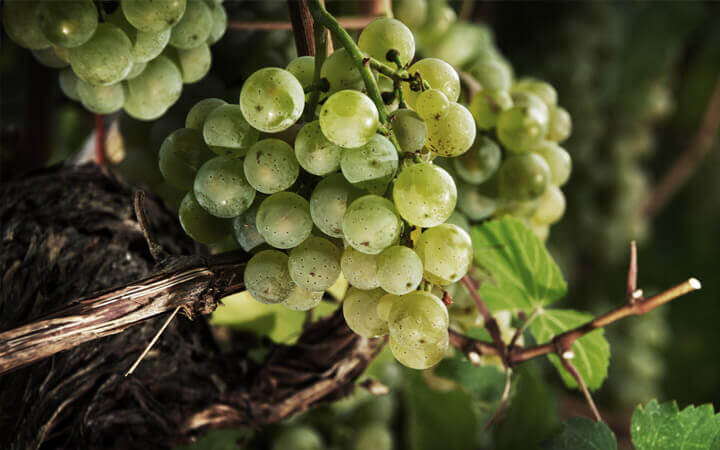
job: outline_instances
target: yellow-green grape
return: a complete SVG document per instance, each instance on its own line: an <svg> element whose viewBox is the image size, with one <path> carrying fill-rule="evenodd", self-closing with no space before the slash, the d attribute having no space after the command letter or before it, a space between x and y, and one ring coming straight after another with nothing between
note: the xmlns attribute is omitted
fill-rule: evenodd
<svg viewBox="0 0 720 450"><path fill-rule="evenodd" d="M193 83L200 80L206 76L210 69L212 56L208 45L204 43L191 49L175 49L168 54L181 71L182 77L184 83Z"/></svg>
<svg viewBox="0 0 720 450"><path fill-rule="evenodd" d="M512 98L508 92L504 91L491 91L483 90L475 94L470 103L469 109L475 120L478 128L484 130L489 130L496 127L500 116L502 112L512 107L513 103Z"/></svg>
<svg viewBox="0 0 720 450"><path fill-rule="evenodd" d="M389 318L390 311L395 301L400 298L400 295L388 294L383 295L379 301L377 307L377 314L382 320L387 321Z"/></svg>
<svg viewBox="0 0 720 450"><path fill-rule="evenodd" d="M300 56L290 61L290 62L285 69L292 74L299 82L304 89L310 87L313 83L315 58L312 56ZM310 94L306 94L306 101Z"/></svg>
<svg viewBox="0 0 720 450"><path fill-rule="evenodd" d="M288 298L295 287L288 270L288 256L281 252L276 250L264 250L253 256L248 262L244 272L244 281L246 289L254 299L262 303L269 304L273 304L281 302Z"/></svg>
<svg viewBox="0 0 720 450"><path fill-rule="evenodd" d="M461 182L457 184L458 195L457 206L471 221L478 221L489 218L495 213L497 206L497 201L495 197L491 196L480 187Z"/></svg>
<svg viewBox="0 0 720 450"><path fill-rule="evenodd" d="M483 136L478 136L469 151L456 158L452 159L453 168L459 177L464 181L468 183L477 185L486 181L495 174L499 167L502 159L502 153L499 146L493 139Z"/></svg>
<svg viewBox="0 0 720 450"><path fill-rule="evenodd" d="M552 110L557 104L557 92L553 86L546 82L530 78L526 78L518 81L512 88L512 92L514 93L519 91L532 93L538 97L546 105L549 110Z"/></svg>
<svg viewBox="0 0 720 450"><path fill-rule="evenodd" d="M130 116L139 120L153 120L161 116L179 99L182 89L182 76L176 65L168 57L160 56L147 64L145 70L136 78L127 81L126 100L123 108Z"/></svg>
<svg viewBox="0 0 720 450"><path fill-rule="evenodd" d="M553 142L544 142L534 149L534 152L538 154L544 158L548 165L550 170L550 183L557 186L561 186L565 184L569 178L572 168L572 161L570 156L566 150Z"/></svg>
<svg viewBox="0 0 720 450"><path fill-rule="evenodd" d="M400 63L402 67L406 66L413 58L415 53L415 44L413 35L406 25L396 19L390 18L378 18L367 25L360 34L358 41L358 45L360 49L371 57L376 59L384 63L394 65L395 59L389 57L394 55Z"/></svg>
<svg viewBox="0 0 720 450"><path fill-rule="evenodd" d="M313 223L310 215L308 202L298 194L287 192L280 192L267 197L260 205L256 218L256 227L268 244L276 248L285 249L294 248L304 241L310 234Z"/></svg>
<svg viewBox="0 0 720 450"><path fill-rule="evenodd" d="M549 225L558 221L564 214L566 204L564 195L558 187L554 186L548 186L544 193L539 197L539 204L537 209L532 217L532 221L539 225Z"/></svg>
<svg viewBox="0 0 720 450"><path fill-rule="evenodd" d="M518 153L528 152L538 146L543 140L547 133L549 118L548 108L539 98L531 93L522 91L512 95L514 106L501 113L497 124L497 133L501 143L510 151Z"/></svg>
<svg viewBox="0 0 720 450"><path fill-rule="evenodd" d="M219 241L227 236L229 230L228 221L212 216L204 209L200 205L197 201L193 192L191 191L186 194L181 203L179 209L179 220L182 227L186 234L196 241L205 244L211 244Z"/></svg>
<svg viewBox="0 0 720 450"><path fill-rule="evenodd" d="M349 205L343 219L343 233L349 244L361 252L371 254L378 254L398 241L402 228L402 222L392 202L382 197L371 194L358 198Z"/></svg>
<svg viewBox="0 0 720 450"><path fill-rule="evenodd" d="M492 59L479 61L470 67L468 71L481 85L483 90L494 91L506 91L510 89L512 81L512 76L507 66L498 60Z"/></svg>
<svg viewBox="0 0 720 450"><path fill-rule="evenodd" d="M449 111L450 102L445 94L441 91L437 89L430 89L419 93L416 101L415 110L417 113L423 120L428 121L434 118L439 118L445 115Z"/></svg>
<svg viewBox="0 0 720 450"><path fill-rule="evenodd" d="M470 64L471 60L487 47L494 45L492 41L492 36L488 27L477 23L472 23L456 22L450 26L448 30L438 39L431 43L428 53L445 61L454 67L464 67Z"/></svg>
<svg viewBox="0 0 720 450"><path fill-rule="evenodd" d="M273 443L272 450L323 450L325 447L321 436L313 429L307 426L297 426L288 429L279 434Z"/></svg>
<svg viewBox="0 0 720 450"><path fill-rule="evenodd" d="M107 86L94 86L78 79L77 87L77 91L80 98L81 102L86 109L97 114L109 114L122 109L125 100L123 86L119 83Z"/></svg>
<svg viewBox="0 0 720 450"><path fill-rule="evenodd" d="M92 0L74 0L70 1L51 1L41 2L38 11L38 24L45 37L53 44L67 48L76 47L85 43L92 37L98 26L98 12Z"/></svg>
<svg viewBox="0 0 720 450"><path fill-rule="evenodd" d="M438 297L427 291L415 291L401 296L393 301L387 321L391 338L401 345L417 349L440 342L447 338L449 322L447 308Z"/></svg>
<svg viewBox="0 0 720 450"><path fill-rule="evenodd" d="M557 106L551 110L549 126L548 127L547 139L556 142L562 142L570 136L572 129L572 120L570 115L564 108Z"/></svg>
<svg viewBox="0 0 720 450"><path fill-rule="evenodd" d="M422 26L425 21L428 7L427 4L427 0L394 0L392 6L394 15L401 21L408 26L414 29L414 28Z"/></svg>
<svg viewBox="0 0 720 450"><path fill-rule="evenodd" d="M323 176L336 171L340 168L340 163L342 155L343 149L330 141L323 135L319 121L314 121L304 125L300 130L297 135L294 142L295 154L299 164L308 172L315 175Z"/></svg>
<svg viewBox="0 0 720 450"><path fill-rule="evenodd" d="M326 290L336 282L341 270L340 264L341 254L339 249L330 241L321 237L311 236L291 251L288 266L293 281L299 286L309 291L316 292Z"/></svg>
<svg viewBox="0 0 720 450"><path fill-rule="evenodd" d="M240 93L240 104L244 117L254 128L267 133L274 133L285 130L294 124L300 117L303 111L305 99L303 89L299 81L289 72L283 69L275 68L265 68L254 72L245 82Z"/></svg>
<svg viewBox="0 0 720 450"><path fill-rule="evenodd" d="M193 186L194 193L201 206L214 216L224 218L232 218L237 216L248 209L253 202L256 192L248 182L245 176L241 160L224 157L216 157L207 161L201 166L196 175Z"/></svg>
<svg viewBox="0 0 720 450"><path fill-rule="evenodd" d="M256 217L259 205L256 199L253 206L235 218L233 220L233 230L236 241L245 252L249 252L264 243L265 241L258 231L256 225Z"/></svg>
<svg viewBox="0 0 720 450"><path fill-rule="evenodd" d="M227 28L227 14L224 8L221 4L210 5L210 10L213 21L211 30L207 42L208 45L212 45L218 42L226 32Z"/></svg>
<svg viewBox="0 0 720 450"><path fill-rule="evenodd" d="M477 306L467 289L460 283L454 283L444 287L445 292L451 296L453 302L448 308L451 326L453 328L459 328L459 331L464 331L471 328L478 327L482 327L483 323L482 317L479 313Z"/></svg>
<svg viewBox="0 0 720 450"><path fill-rule="evenodd" d="M220 155L235 157L245 156L249 148L258 141L259 136L259 132L251 126L246 120L239 105L225 104L216 108L208 114L203 126L203 134L205 141L213 152Z"/></svg>
<svg viewBox="0 0 720 450"><path fill-rule="evenodd" d="M406 294L416 289L422 280L423 272L423 268L422 263L416 253L410 248L403 246L392 246L380 253L378 260L378 278L381 288L390 294L401 295Z"/></svg>
<svg viewBox="0 0 720 450"><path fill-rule="evenodd" d="M394 184L393 191L393 199L396 207L401 216L412 225L423 227L431 227L443 223L450 215L455 208L457 197L457 192L455 184L452 178L445 170L438 166L430 163L418 163L405 168L399 174Z"/></svg>
<svg viewBox="0 0 720 450"><path fill-rule="evenodd" d="M138 62L136 61L133 65L131 70L125 78L125 80L130 80L135 78L141 74L143 72L147 65L147 63L142 62Z"/></svg>
<svg viewBox="0 0 720 450"><path fill-rule="evenodd" d="M132 43L125 33L119 28L111 24L103 23L98 25L97 29L91 39L79 46L69 49L70 63L76 75L85 82L95 85L112 85L124 79L130 71L133 64Z"/></svg>
<svg viewBox="0 0 720 450"><path fill-rule="evenodd" d="M266 194L270 194L282 191L290 187L295 181L299 174L299 166L291 146L282 140L276 139L265 139L253 144L244 160L244 171L248 181L258 191Z"/></svg>
<svg viewBox="0 0 720 450"><path fill-rule="evenodd" d="M185 126L188 128L196 129L202 133L206 119L210 113L220 106L227 104L224 100L216 98L206 98L198 102L191 108L186 117Z"/></svg>
<svg viewBox="0 0 720 450"><path fill-rule="evenodd" d="M59 57L55 50L53 46L48 48L39 50L33 50L32 54L35 60L44 66L56 69L60 69L68 66L68 63Z"/></svg>
<svg viewBox="0 0 720 450"><path fill-rule="evenodd" d="M139 30L149 32L158 32L166 30L177 24L183 16L186 9L186 0L166 0L162 1L142 0L121 0L122 11L129 23Z"/></svg>
<svg viewBox="0 0 720 450"><path fill-rule="evenodd" d="M322 132L330 141L344 148L355 148L366 144L375 134L379 125L378 111L374 103L365 95L359 92L350 90L345 90L334 93L330 96L321 109L319 120Z"/></svg>
<svg viewBox="0 0 720 450"><path fill-rule="evenodd" d="M361 188L368 188L375 184L380 185L378 191L383 192L392 179L398 167L398 155L397 151L391 142L382 135L374 134L366 144L356 148L345 149L342 153L341 164L342 173L348 181Z"/></svg>
<svg viewBox="0 0 720 450"><path fill-rule="evenodd" d="M495 217L502 217L508 215L524 219L529 219L534 215L538 208L540 203L538 198L523 201L510 199L500 198L497 204L497 208L495 212Z"/></svg>
<svg viewBox="0 0 720 450"><path fill-rule="evenodd" d="M536 224L533 220L529 220L528 226L532 232L536 235L541 242L545 243L549 236L550 230L550 226L548 225Z"/></svg>
<svg viewBox="0 0 720 450"><path fill-rule="evenodd" d="M470 238L466 232L456 225L445 223L425 230L416 243L415 250L423 263L424 271L424 277L429 281L434 284L443 286L460 280L467 272L471 266L473 258L473 250Z"/></svg>
<svg viewBox="0 0 720 450"><path fill-rule="evenodd" d="M106 22L119 27L129 38L133 46L133 58L136 63L148 62L160 55L167 45L170 38L171 30L169 29L162 31L140 31L128 22L120 10L106 16Z"/></svg>
<svg viewBox="0 0 720 450"><path fill-rule="evenodd" d="M439 363L443 358L449 345L449 334L446 330L445 337L436 342L431 343L421 346L410 346L400 343L391 336L389 339L389 347L396 360L405 366L412 369L421 370L429 369Z"/></svg>
<svg viewBox="0 0 720 450"><path fill-rule="evenodd" d="M383 289L363 290L358 289L352 286L348 291L343 302L343 314L348 327L357 334L364 337L371 338L382 336L388 333L388 324L377 315L377 305L380 299L384 294Z"/></svg>
<svg viewBox="0 0 720 450"><path fill-rule="evenodd" d="M456 209L447 220L446 223L454 224L462 229L468 233L470 233L470 228L471 230L470 224L467 217L462 213Z"/></svg>
<svg viewBox="0 0 720 450"><path fill-rule="evenodd" d="M341 173L334 173L329 175L319 182L311 194L309 203L312 219L316 226L324 233L329 236L339 238L343 237L342 224L345 213L349 204L360 195L360 191L349 183Z"/></svg>
<svg viewBox="0 0 720 450"><path fill-rule="evenodd" d="M350 284L356 288L365 290L374 289L379 287L378 270L378 256L359 252L349 245L344 251L341 260L341 267L343 275Z"/></svg>
<svg viewBox="0 0 720 450"><path fill-rule="evenodd" d="M296 285L290 294L282 303L286 308L297 311L305 311L315 308L322 300L323 296L323 292L312 292Z"/></svg>
<svg viewBox="0 0 720 450"><path fill-rule="evenodd" d="M59 84L62 92L69 98L76 101L80 100L79 94L77 90L77 86L80 81L74 73L71 68L67 68L59 71Z"/></svg>
<svg viewBox="0 0 720 450"><path fill-rule="evenodd" d="M451 103L446 114L438 118L433 117L426 122L428 131L427 135L426 146L431 150L441 156L451 157L460 155L467 151L472 145L475 139L477 133L477 129L471 113L463 106L457 103Z"/></svg>
<svg viewBox="0 0 720 450"><path fill-rule="evenodd" d="M536 199L544 192L550 181L550 169L543 157L533 153L515 155L508 158L502 164L498 174L499 189L500 195L504 200L519 201L524 201Z"/></svg>
<svg viewBox="0 0 720 450"><path fill-rule="evenodd" d="M42 3L33 1L7 1L2 4L3 25L4 29L13 41L22 47L33 50L38 50L50 47L52 44L45 36L39 25L38 11Z"/></svg>
<svg viewBox="0 0 720 450"><path fill-rule="evenodd" d="M346 89L353 90L361 90L364 86L362 77L356 65L351 57L344 48L337 50L327 57L321 68L321 77L327 81L329 89L328 94L335 93Z"/></svg>
<svg viewBox="0 0 720 450"><path fill-rule="evenodd" d="M393 438L388 426L382 423L376 423L370 422L359 429L353 441L353 450L392 450L393 446Z"/></svg>
<svg viewBox="0 0 720 450"><path fill-rule="evenodd" d="M424 120L414 111L406 109L401 109L396 111L392 114L390 119L393 131L402 151L408 153L420 152L425 144L427 133L427 127Z"/></svg>
<svg viewBox="0 0 720 450"><path fill-rule="evenodd" d="M436 58L426 58L420 60L412 65L407 71L412 75L419 73L423 80L427 82L431 88L437 89L444 93L450 102L456 102L459 97L460 91L460 82L459 77L454 68L444 61ZM402 83L402 89L405 101L410 108L415 109L416 100L420 92L412 90L409 83Z"/></svg>
<svg viewBox="0 0 720 450"><path fill-rule="evenodd" d="M185 12L177 24L172 27L170 39L170 44L175 47L181 49L190 49L206 44L213 26L213 17L209 7L204 0L188 0Z"/></svg>
<svg viewBox="0 0 720 450"><path fill-rule="evenodd" d="M192 190L195 176L200 167L208 160L214 156L203 141L201 133L195 129L183 128L173 132L163 141L159 153L159 168L166 182L177 189Z"/></svg>

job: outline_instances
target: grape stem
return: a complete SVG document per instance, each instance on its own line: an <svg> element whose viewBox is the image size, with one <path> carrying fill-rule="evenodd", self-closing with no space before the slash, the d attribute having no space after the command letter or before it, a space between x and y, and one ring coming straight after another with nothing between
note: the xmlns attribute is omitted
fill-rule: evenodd
<svg viewBox="0 0 720 450"><path fill-rule="evenodd" d="M315 42L315 56L314 63L313 86L321 86L321 69L327 55L328 45L328 31L315 21L313 24L313 34ZM320 89L314 89L310 94L305 112L305 121L309 122L315 119L315 110L316 110L320 95Z"/></svg>

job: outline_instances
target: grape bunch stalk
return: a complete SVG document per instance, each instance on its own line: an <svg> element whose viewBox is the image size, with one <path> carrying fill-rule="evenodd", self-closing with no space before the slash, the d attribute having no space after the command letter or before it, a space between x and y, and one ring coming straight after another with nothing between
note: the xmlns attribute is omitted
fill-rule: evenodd
<svg viewBox="0 0 720 450"><path fill-rule="evenodd" d="M543 203L538 220L545 225L559 218L560 186L569 176L569 156L551 140L562 140L569 134L569 117L556 103L553 87L533 79L524 81L481 90L468 108L458 102L463 91L457 70L440 58L415 59L415 36L400 20L380 17L361 30L357 44L319 2L309 2L315 20L316 56L300 56L283 69L269 66L256 71L243 84L237 105L213 98L200 101L188 112L185 127L170 134L159 149L159 168L168 184L187 192L178 210L184 232L200 243L217 243L232 233L242 249L253 254L244 273L245 287L256 301L306 311L320 303L324 292L342 277L350 284L342 305L347 325L359 335L372 338L389 335L389 346L396 359L410 368L424 369L439 363L449 346L449 308L440 299L444 287L455 284L466 275L473 263L473 247L468 231L468 218L456 211L459 191L455 171L474 188L496 182L506 213L525 208L528 202ZM326 57L325 28L329 29L344 47Z"/></svg>

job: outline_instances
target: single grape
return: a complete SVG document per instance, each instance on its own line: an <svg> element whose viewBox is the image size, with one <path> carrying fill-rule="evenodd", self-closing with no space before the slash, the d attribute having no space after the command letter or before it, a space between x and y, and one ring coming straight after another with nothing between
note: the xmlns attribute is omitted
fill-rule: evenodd
<svg viewBox="0 0 720 450"><path fill-rule="evenodd" d="M80 81L74 73L71 68L67 68L59 71L59 84L62 92L69 98L76 101L80 101L79 92L78 94L77 86Z"/></svg>
<svg viewBox="0 0 720 450"><path fill-rule="evenodd" d="M133 46L133 58L136 64L150 61L160 55L167 45L170 38L171 30L169 29L162 31L139 31L132 25L127 20L120 10L117 11L107 16L105 21L118 27L128 36Z"/></svg>
<svg viewBox="0 0 720 450"><path fill-rule="evenodd" d="M205 141L211 149L216 154L234 157L240 157L245 155L250 147L259 140L259 132L251 126L246 120L239 105L225 104L216 108L208 114L203 126L203 134Z"/></svg>
<svg viewBox="0 0 720 450"><path fill-rule="evenodd" d="M56 52L54 47L49 47L49 48L38 50L33 50L32 54L35 60L44 66L56 69L60 69L68 66L68 63L59 57Z"/></svg>
<svg viewBox="0 0 720 450"><path fill-rule="evenodd" d="M519 80L512 88L513 93L518 91L531 93L540 98L550 111L557 105L557 92L553 86L546 82L530 78L524 78L526 79Z"/></svg>
<svg viewBox="0 0 720 450"><path fill-rule="evenodd" d="M444 170L438 166L430 163L418 163L405 168L399 174L394 184L393 193L393 200L398 211L403 218L411 224L422 227L431 227L443 223L450 215L455 208L457 197L457 192L455 184L451 176Z"/></svg>
<svg viewBox="0 0 720 450"><path fill-rule="evenodd" d="M112 85L124 79L132 68L133 63L132 48L132 43L125 33L119 28L107 23L102 23L97 26L96 31L88 41L79 46L69 49L70 63L75 74L85 82L95 85Z"/></svg>
<svg viewBox="0 0 720 450"><path fill-rule="evenodd" d="M497 124L497 133L501 143L510 151L520 153L530 151L541 143L547 133L549 117L547 106L533 93L522 92L513 95L513 102L514 106L501 113Z"/></svg>
<svg viewBox="0 0 720 450"><path fill-rule="evenodd" d="M487 48L493 45L491 32L488 27L477 23L455 22L437 39L433 40L430 44L430 48L427 53L445 61L453 67L463 67L471 65L473 58L480 59L485 59L485 57L477 58L481 52L485 52Z"/></svg>
<svg viewBox="0 0 720 450"><path fill-rule="evenodd" d="M489 218L495 213L497 206L497 202L496 198L490 196L480 187L461 182L457 184L458 194L457 208L461 211L472 221L478 221Z"/></svg>
<svg viewBox="0 0 720 450"><path fill-rule="evenodd" d="M319 182L313 191L310 198L309 205L312 218L314 223L321 231L329 236L339 238L343 237L342 224L344 215L349 204L356 198L360 196L360 191L354 187L339 173L334 173L329 175Z"/></svg>
<svg viewBox="0 0 720 450"><path fill-rule="evenodd" d="M297 311L305 311L315 308L322 300L323 296L323 292L312 292L296 285L290 294L281 304L289 309Z"/></svg>
<svg viewBox="0 0 720 450"><path fill-rule="evenodd" d="M361 188L367 188L374 183L381 185L379 190L384 191L386 186L390 183L398 167L398 155L397 151L391 142L382 135L374 134L367 143L357 148L346 149L342 152L341 165L342 173L348 181Z"/></svg>
<svg viewBox="0 0 720 450"><path fill-rule="evenodd" d="M53 45L45 36L40 27L38 13L41 3L33 1L7 1L2 4L3 26L4 29L13 41L22 47L33 50L38 50L45 49Z"/></svg>
<svg viewBox="0 0 720 450"><path fill-rule="evenodd" d="M331 142L323 135L319 121L314 121L304 125L297 134L294 144L296 157L300 165L308 172L315 175L323 176L336 171L340 168L340 163L343 149L337 145Z"/></svg>
<svg viewBox="0 0 720 450"><path fill-rule="evenodd" d="M379 287L379 282L377 274L377 270L378 256L359 252L349 245L344 251L341 260L341 266L343 275L351 285L364 290L374 289Z"/></svg>
<svg viewBox="0 0 720 450"><path fill-rule="evenodd" d="M539 203L538 208L532 218L532 222L533 222L539 225L549 225L558 221L564 214L566 204L564 195L558 187L554 186L548 186L544 193L539 198Z"/></svg>
<svg viewBox="0 0 720 450"><path fill-rule="evenodd" d="M122 11L129 23L139 30L147 32L158 32L166 30L178 23L184 14L186 9L186 0L172 0L160 1L138 0L121 0Z"/></svg>
<svg viewBox="0 0 720 450"><path fill-rule="evenodd" d="M195 129L183 128L173 132L163 141L159 153L159 168L166 182L179 189L192 190L195 176L200 167L208 160L214 156L203 141L201 133Z"/></svg>
<svg viewBox="0 0 720 450"><path fill-rule="evenodd" d="M378 278L381 288L390 294L401 295L406 294L416 289L422 280L423 272L423 268L422 263L416 253L410 248L403 246L393 246L386 249L379 255L378 262Z"/></svg>
<svg viewBox="0 0 720 450"><path fill-rule="evenodd" d="M256 225L256 217L259 205L257 198L253 206L238 216L233 221L233 229L236 241L245 252L249 252L264 243L265 241L258 231Z"/></svg>
<svg viewBox="0 0 720 450"><path fill-rule="evenodd" d="M504 91L489 91L483 90L474 95L470 103L469 109L474 118L478 128L484 130L489 130L496 127L500 116L502 112L512 107L513 103L512 98L508 92Z"/></svg>
<svg viewBox="0 0 720 450"><path fill-rule="evenodd" d="M401 109L396 111L391 115L390 119L393 131L402 151L408 153L420 152L425 144L427 133L427 128L425 123L415 111L405 109Z"/></svg>
<svg viewBox="0 0 720 450"><path fill-rule="evenodd" d="M282 191L291 186L297 178L299 173L299 166L291 146L285 142L278 139L265 139L253 144L244 160L244 170L249 183L258 191L266 194L270 194Z"/></svg>
<svg viewBox="0 0 720 450"><path fill-rule="evenodd" d="M470 224L467 217L462 213L456 209L447 220L446 223L453 224L459 227L465 231L465 232L470 233L470 228L471 230Z"/></svg>
<svg viewBox="0 0 720 450"><path fill-rule="evenodd" d="M415 53L415 47L414 36L408 27L397 19L389 18L378 18L368 24L362 31L358 39L358 45L360 49L371 57L383 63L390 64L395 68L394 61L398 61L403 68L412 61Z"/></svg>
<svg viewBox="0 0 720 450"><path fill-rule="evenodd" d="M540 204L539 198L524 201L501 198L497 203L497 208L495 212L495 217L502 217L508 215L524 219L530 219L536 212Z"/></svg>
<svg viewBox="0 0 720 450"><path fill-rule="evenodd" d="M382 197L370 194L359 198L351 203L346 212L343 219L343 232L346 239L354 248L361 252L371 254L379 254L382 250L398 242L402 228L402 222L392 202Z"/></svg>
<svg viewBox="0 0 720 450"><path fill-rule="evenodd" d="M483 91L506 91L510 89L512 81L512 75L507 66L498 60L493 59L479 61L471 66L468 72L481 84Z"/></svg>
<svg viewBox="0 0 720 450"><path fill-rule="evenodd" d="M412 369L421 370L429 369L437 364L441 361L445 354L449 345L449 335L446 331L445 338L433 343L417 347L409 346L401 344L391 336L388 342L389 347L396 360L405 366Z"/></svg>
<svg viewBox="0 0 720 450"><path fill-rule="evenodd" d="M412 29L422 26L426 20L428 7L427 0L397 0L392 3L394 16Z"/></svg>
<svg viewBox="0 0 720 450"><path fill-rule="evenodd" d="M424 277L433 284L443 286L460 280L467 272L472 265L473 257L473 250L471 240L467 233L457 226L445 223L425 230L416 243L415 250L423 263L424 271Z"/></svg>
<svg viewBox="0 0 720 450"><path fill-rule="evenodd" d="M190 49L206 44L213 26L213 17L209 7L204 0L188 0L185 12L177 24L173 26L170 38L170 44L175 47L181 49Z"/></svg>
<svg viewBox="0 0 720 450"><path fill-rule="evenodd" d="M212 59L210 50L207 44L204 43L191 49L173 49L167 54L181 71L183 83L193 83L198 81L205 77L210 69Z"/></svg>
<svg viewBox="0 0 720 450"><path fill-rule="evenodd" d="M210 113L220 106L227 104L224 100L216 98L206 98L198 102L191 108L186 117L185 126L188 128L196 129L202 133L205 122Z"/></svg>
<svg viewBox="0 0 720 450"><path fill-rule="evenodd" d="M340 264L341 256L340 250L330 241L320 237L311 236L290 252L289 269L293 281L299 286L312 292L323 291L329 288L336 282L341 270Z"/></svg>
<svg viewBox="0 0 720 450"><path fill-rule="evenodd" d="M92 37L98 26L98 12L92 0L75 0L71 1L53 1L41 2L38 11L38 24L44 35L53 44L67 48L76 47L85 43Z"/></svg>
<svg viewBox="0 0 720 450"><path fill-rule="evenodd" d="M77 91L83 105L86 109L96 114L109 114L122 109L125 99L122 85L119 83L107 86L94 86L78 79L77 87Z"/></svg>
<svg viewBox="0 0 720 450"><path fill-rule="evenodd" d="M220 4L213 5L210 5L210 10L213 21L211 30L207 42L208 45L212 45L218 42L226 32L228 23L227 14L224 7Z"/></svg>
<svg viewBox="0 0 720 450"><path fill-rule="evenodd" d="M334 93L330 96L321 109L319 122L323 134L332 142L344 148L355 148L366 144L375 134L379 125L378 111L374 103L365 95L359 92L350 90L345 90Z"/></svg>
<svg viewBox="0 0 720 450"><path fill-rule="evenodd" d="M273 442L272 450L322 450L325 448L321 436L313 429L307 426L297 426L288 429L279 434Z"/></svg>
<svg viewBox="0 0 720 450"><path fill-rule="evenodd" d="M144 71L147 66L147 63L141 62L135 62L132 67L131 70L125 78L125 80L129 80L133 79L137 77Z"/></svg>
<svg viewBox="0 0 720 450"><path fill-rule="evenodd" d="M401 296L394 300L388 316L388 325L391 338L401 345L417 349L440 342L447 337L449 322L448 310L438 297L429 292L423 291L415 291Z"/></svg>
<svg viewBox="0 0 720 450"><path fill-rule="evenodd" d="M572 128L572 120L570 115L564 108L557 106L551 110L549 126L548 127L547 139L558 143L564 141L570 136Z"/></svg>
<svg viewBox="0 0 720 450"><path fill-rule="evenodd" d="M150 62L138 77L127 81L126 100L124 106L125 112L132 117L139 120L154 120L161 116L179 99L182 89L182 79L180 71L175 64L166 57L160 56Z"/></svg>
<svg viewBox="0 0 720 450"><path fill-rule="evenodd" d="M549 183L550 177L550 168L544 159L539 155L533 153L517 155L510 157L504 161L498 173L499 179L499 191L502 198L507 200L522 201L531 200L540 196L545 190Z"/></svg>
<svg viewBox="0 0 720 450"><path fill-rule="evenodd" d="M343 302L343 314L348 327L355 333L364 337L371 338L382 336L388 333L388 324L379 317L377 313L377 305L380 299L384 294L383 289L361 290L355 287L351 287L348 291Z"/></svg>
<svg viewBox="0 0 720 450"><path fill-rule="evenodd" d="M572 168L572 161L570 156L567 151L553 142L544 142L534 149L534 152L542 156L549 166L550 172L550 181L553 185L560 186L564 185L567 181L570 175Z"/></svg>
<svg viewBox="0 0 720 450"><path fill-rule="evenodd" d="M294 124L300 117L303 111L305 100L303 89L299 81L288 71L277 68L264 68L253 73L244 83L240 95L240 104L244 117L254 128L267 133L274 133L285 130Z"/></svg>
<svg viewBox="0 0 720 450"><path fill-rule="evenodd" d="M389 317L390 311L395 301L401 297L399 295L389 294L385 294L379 301L377 307L377 314L382 320L387 321Z"/></svg>
<svg viewBox="0 0 720 450"><path fill-rule="evenodd" d="M295 287L288 270L288 256L281 252L276 250L264 250L253 256L248 262L244 272L244 279L245 287L252 297L259 302L267 304L273 304L281 302L288 298Z"/></svg>
<svg viewBox="0 0 720 450"><path fill-rule="evenodd" d="M393 438L390 431L386 425L378 423L371 423L359 429L354 439L353 450L392 450L393 446Z"/></svg>
<svg viewBox="0 0 720 450"><path fill-rule="evenodd" d="M502 158L502 153L499 147L493 139L483 136L478 136L470 150L458 157L452 159L453 167L460 178L464 181L471 184L480 184L488 180L499 168Z"/></svg>
<svg viewBox="0 0 720 450"><path fill-rule="evenodd" d="M415 109L417 113L423 120L428 121L434 118L439 118L445 115L449 111L450 102L445 94L441 91L437 89L430 89L419 93L416 102Z"/></svg>
<svg viewBox="0 0 720 450"><path fill-rule="evenodd" d="M195 197L194 193L191 191L186 194L181 203L179 209L179 220L182 227L186 234L196 241L205 244L211 244L219 241L227 236L229 229L227 221L213 216L200 206Z"/></svg>
<svg viewBox="0 0 720 450"><path fill-rule="evenodd" d="M427 136L426 146L439 155L449 157L461 155L471 147L476 137L477 129L471 113L463 106L457 103L452 103L449 107L448 111L445 115L438 118L433 118L426 122L428 131Z"/></svg>
<svg viewBox="0 0 720 450"><path fill-rule="evenodd" d="M310 234L313 223L310 215L308 202L297 194L288 192L279 192L268 197L260 205L256 219L257 229L269 245L282 249L287 249L295 247L304 241Z"/></svg>
<svg viewBox="0 0 720 450"><path fill-rule="evenodd" d="M256 192L248 182L244 174L242 160L223 157L216 157L206 161L198 170L194 182L193 187L198 203L212 215L223 218L232 218L246 211L253 202Z"/></svg>
<svg viewBox="0 0 720 450"><path fill-rule="evenodd" d="M528 226L532 232L536 235L541 242L545 243L549 237L550 229L550 225L543 225L537 224L531 220Z"/></svg>
<svg viewBox="0 0 720 450"><path fill-rule="evenodd" d="M450 102L456 102L459 97L460 91L460 82L458 74L453 67L444 61L436 58L426 58L420 60L412 65L407 71L412 75L419 73L423 80L427 82L431 88L437 89L444 93ZM402 89L405 101L410 108L415 109L416 100L420 92L412 90L409 83L402 83Z"/></svg>
<svg viewBox="0 0 720 450"><path fill-rule="evenodd" d="M300 83L304 90L313 84L315 58L312 56L300 56L290 61L286 68L286 70L292 74ZM305 94L306 101L310 94Z"/></svg>
<svg viewBox="0 0 720 450"><path fill-rule="evenodd" d="M356 65L351 57L344 48L340 48L327 57L321 68L321 78L327 80L329 89L328 95L347 89L352 90L361 90L364 86L362 77Z"/></svg>

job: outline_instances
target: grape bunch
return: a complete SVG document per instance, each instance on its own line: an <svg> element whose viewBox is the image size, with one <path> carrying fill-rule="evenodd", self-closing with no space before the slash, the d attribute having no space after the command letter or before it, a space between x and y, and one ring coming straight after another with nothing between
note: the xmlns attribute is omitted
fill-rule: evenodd
<svg viewBox="0 0 720 450"><path fill-rule="evenodd" d="M192 83L201 79L208 73L211 63L210 46L222 38L227 26L227 16L220 0L169 0L165 1L129 0L101 3L98 9L92 0L26 1L11 0L3 4L3 24L8 34L18 45L30 49L38 62L49 67L59 69L59 82L61 90L68 98L81 102L86 109L97 114L108 114L124 109L127 114L139 120L153 120L163 115L180 97L183 83Z"/></svg>

